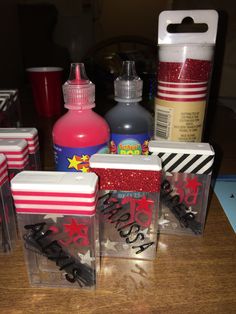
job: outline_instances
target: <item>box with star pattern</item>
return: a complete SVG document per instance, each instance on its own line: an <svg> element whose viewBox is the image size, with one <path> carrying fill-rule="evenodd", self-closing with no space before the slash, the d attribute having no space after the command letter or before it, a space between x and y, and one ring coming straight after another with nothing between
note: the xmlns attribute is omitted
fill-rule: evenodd
<svg viewBox="0 0 236 314"><path fill-rule="evenodd" d="M162 214L159 223L159 228L161 233L172 234L202 235L204 228L206 216L211 178L215 152L209 143L169 142L149 141L149 151L153 154L158 155L162 162L163 174L163 180L161 186L161 208Z"/></svg>
<svg viewBox="0 0 236 314"><path fill-rule="evenodd" d="M96 154L91 156L90 161L90 168L99 176L99 198L97 210L99 215L101 255L106 256L126 258L143 259L151 260L156 257L159 205L161 169L161 165L159 157L155 156L133 155L122 155Z"/></svg>
<svg viewBox="0 0 236 314"><path fill-rule="evenodd" d="M97 217L95 212L97 199L97 175L93 173L76 173L44 171L22 171L11 180L11 189L17 214L18 224L24 248L25 260L27 267L30 283L35 286L48 286L82 288L94 288L96 285L96 279L99 268L99 243Z"/></svg>

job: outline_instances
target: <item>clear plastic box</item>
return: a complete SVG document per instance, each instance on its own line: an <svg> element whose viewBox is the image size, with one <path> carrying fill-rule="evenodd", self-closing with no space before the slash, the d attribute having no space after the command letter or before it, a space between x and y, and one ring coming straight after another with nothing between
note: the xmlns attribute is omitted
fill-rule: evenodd
<svg viewBox="0 0 236 314"><path fill-rule="evenodd" d="M2 153L6 156L7 162L9 179L11 180L17 173L21 171L26 170L29 168L29 160L28 145L26 141L27 140L19 139L0 139L0 153Z"/></svg>
<svg viewBox="0 0 236 314"><path fill-rule="evenodd" d="M31 284L37 286L71 287L76 288L94 288L96 284L97 271L99 270L99 248L97 218L95 211L97 196L97 176L93 173L77 174L77 173L37 171L23 171L15 176L11 182L11 187L14 201L17 213L18 223L24 246L25 259Z"/></svg>
<svg viewBox="0 0 236 314"><path fill-rule="evenodd" d="M36 128L0 128L0 138L3 139L22 139L26 140L28 144L29 156L29 170L41 170L41 166L40 157L39 147L38 132Z"/></svg>
<svg viewBox="0 0 236 314"><path fill-rule="evenodd" d="M98 175L100 192L97 210L99 214L100 228L101 255L106 256L144 259L154 259L156 256L159 203L161 176L161 165L160 160L157 156L96 154L90 157L90 163L91 171L93 171Z"/></svg>
<svg viewBox="0 0 236 314"><path fill-rule="evenodd" d="M21 112L20 108L19 91L16 89L1 89L0 92L0 99L5 99L6 101L7 102L3 105L5 106L0 105L0 109L1 113L3 113L5 117L5 123L0 123L1 126L12 127L19 127L21 123Z"/></svg>
<svg viewBox="0 0 236 314"><path fill-rule="evenodd" d="M11 252L15 245L16 240L17 236L16 227L16 219L15 214L13 208L12 198L9 183L6 157L2 154L0 154L0 229L1 227L0 236L0 253L7 253Z"/></svg>
<svg viewBox="0 0 236 314"><path fill-rule="evenodd" d="M149 146L150 152L160 157L162 161L163 173L163 179L161 187L161 208L162 214L159 223L160 232L168 234L180 234L199 235L203 234L206 216L211 178L212 168L214 160L214 150L208 143L168 142L150 141Z"/></svg>

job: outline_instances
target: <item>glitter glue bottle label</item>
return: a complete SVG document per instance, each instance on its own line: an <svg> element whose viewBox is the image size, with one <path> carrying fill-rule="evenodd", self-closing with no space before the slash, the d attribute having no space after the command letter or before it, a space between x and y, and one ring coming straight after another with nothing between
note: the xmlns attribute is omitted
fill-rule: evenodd
<svg viewBox="0 0 236 314"><path fill-rule="evenodd" d="M94 146L90 146L86 148L76 148L66 147L54 144L54 151L55 157L56 171L77 172L89 172L89 162L90 156L96 153L105 153L103 154L109 153L109 148L107 143L105 143L100 145Z"/></svg>
<svg viewBox="0 0 236 314"><path fill-rule="evenodd" d="M159 65L158 63L157 92L155 103L155 139L185 142L201 142L203 132L205 114L211 76L213 56L217 30L218 14L215 10L196 10L192 11L163 11L159 17L158 48ZM190 33L186 32L170 32L171 27L178 25L182 26L182 22L187 17L193 20L191 27L199 23L205 23L207 30L201 31L197 30Z"/></svg>
<svg viewBox="0 0 236 314"><path fill-rule="evenodd" d="M112 133L111 136L110 148L110 152L113 154L130 155L148 155L148 143L150 139L150 138L149 134L145 133L141 134L128 134L128 135Z"/></svg>

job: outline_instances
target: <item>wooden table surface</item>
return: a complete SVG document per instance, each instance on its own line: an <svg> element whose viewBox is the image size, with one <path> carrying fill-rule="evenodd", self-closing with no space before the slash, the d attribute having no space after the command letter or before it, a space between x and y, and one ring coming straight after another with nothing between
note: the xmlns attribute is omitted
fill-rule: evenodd
<svg viewBox="0 0 236 314"><path fill-rule="evenodd" d="M216 196L212 195L209 201L209 208L204 235L201 237L160 235L156 261L125 260L112 258L104 258L98 281L97 291L85 291L71 289L41 288L33 288L29 286L21 244L19 241L15 251L12 255L0 257L0 313L4 314L53 313L97 313L120 313L138 314L161 313L236 313L236 237ZM235 146L236 118L231 110L221 107L214 120L211 133L211 141L215 143L224 154L223 159L219 159L219 173L236 173L236 150ZM42 145L44 169L49 170L53 165L53 161L50 136L52 121L38 119L35 123L43 140ZM230 125L228 120L232 120Z"/></svg>

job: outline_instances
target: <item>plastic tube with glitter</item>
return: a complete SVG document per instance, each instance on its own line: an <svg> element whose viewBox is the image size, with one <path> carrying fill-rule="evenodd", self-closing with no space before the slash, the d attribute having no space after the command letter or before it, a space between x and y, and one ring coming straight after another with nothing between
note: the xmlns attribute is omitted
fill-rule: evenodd
<svg viewBox="0 0 236 314"><path fill-rule="evenodd" d="M200 142L202 137L208 92L211 78L212 62L217 31L218 17L218 13L214 10L201 10L183 11L180 10L176 11L163 11L159 16L158 42L159 54L157 93L155 103L155 139L162 140L196 142ZM202 31L194 31L194 25L202 27ZM188 29L181 32L181 26ZM191 23L184 23L184 21L191 21Z"/></svg>
<svg viewBox="0 0 236 314"><path fill-rule="evenodd" d="M163 180L161 188L161 209L162 215L159 221L160 233L175 234L198 235L203 234L204 227L206 216L213 163L215 154L213 149L208 143L168 142L150 141L149 146L149 151L161 158L163 170Z"/></svg>
<svg viewBox="0 0 236 314"><path fill-rule="evenodd" d="M13 209L12 198L9 185L8 173L6 157L2 154L0 154L0 253L10 253L15 245L17 234L16 229L15 214Z"/></svg>
<svg viewBox="0 0 236 314"><path fill-rule="evenodd" d="M40 170L41 168L40 156L39 147L38 132L36 128L0 128L0 139L22 139L26 140L28 144L29 156L29 168L32 170Z"/></svg>
<svg viewBox="0 0 236 314"><path fill-rule="evenodd" d="M23 170L29 169L29 160L28 145L26 141L27 140L19 139L8 139L10 140L4 139L0 139L0 153L2 153L6 156L8 169L9 178L10 180L19 172Z"/></svg>
<svg viewBox="0 0 236 314"><path fill-rule="evenodd" d="M154 259L156 255L158 223L161 174L161 165L159 157L155 156L116 155L94 154L90 160L90 168L99 176L99 185L100 193L98 205L98 209L100 222L101 255L106 256L143 259Z"/></svg>

